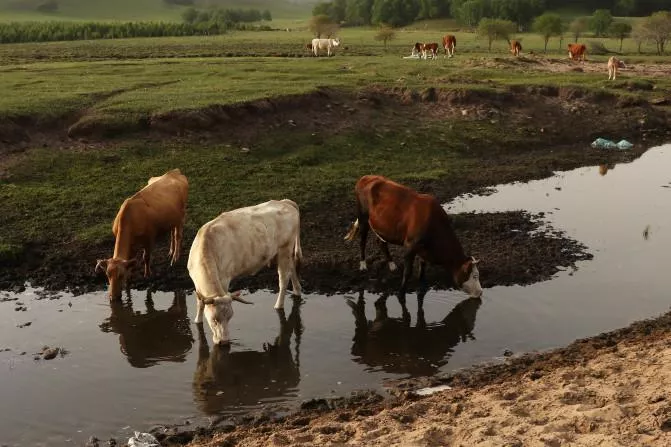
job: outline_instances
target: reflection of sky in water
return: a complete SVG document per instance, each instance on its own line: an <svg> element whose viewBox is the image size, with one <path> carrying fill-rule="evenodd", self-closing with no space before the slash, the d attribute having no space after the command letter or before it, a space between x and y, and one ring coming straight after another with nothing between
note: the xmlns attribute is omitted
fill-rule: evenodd
<svg viewBox="0 0 671 447"><path fill-rule="evenodd" d="M12 348L11 352L0 352L0 399L5 405L0 423L0 444L60 445L70 438L77 446L94 434L103 440L116 435L123 441L135 431L193 416L194 421L207 420L203 413L234 413L262 402L285 402L288 406L313 397L343 395L353 390L379 386L384 378L453 370L501 356L506 348L516 352L550 348L666 311L670 305L664 277L670 260L671 232L669 228L670 186L671 147L648 151L642 158L599 175L599 167L579 169L542 181L503 186L494 195L453 201L451 212L520 209L545 213L549 223L585 244L595 256L592 261L580 262L576 273L562 272L553 280L526 287L498 287L487 289L481 303L470 302L462 292L430 290L425 299L424 314L427 330L417 329L416 297L408 295L411 328L402 326L400 305L392 294L387 301L388 320L379 319L386 309L374 305L379 296L366 294L364 308L356 306L358 296L352 295L350 306L345 296L306 295L304 304L292 312L292 299L287 299L284 321L272 307L276 296L263 290L246 296L255 306L236 305L231 330L234 344L230 351L213 351L209 329L205 323L207 346L201 346L199 332L193 322L196 301L191 293L185 296L186 312L174 293L154 293L154 312L148 312L144 292L133 292L133 309L122 305L111 308L103 292L76 297L65 294L60 300L37 300L32 288L18 297L29 308L27 312L14 312L15 302L0 302L0 348ZM35 362L32 355L44 345L63 346L71 352L64 358ZM650 226L649 241L643 238L644 229ZM20 330L17 325L29 321L33 324Z"/></svg>

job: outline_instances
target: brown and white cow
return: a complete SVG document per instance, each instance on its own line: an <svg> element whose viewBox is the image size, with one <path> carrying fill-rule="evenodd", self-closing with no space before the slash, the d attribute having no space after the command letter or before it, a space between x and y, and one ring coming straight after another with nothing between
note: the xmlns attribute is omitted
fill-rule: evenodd
<svg viewBox="0 0 671 447"><path fill-rule="evenodd" d="M522 47L520 42L516 40L511 40L510 43L510 51L514 56L518 57L521 51L522 51Z"/></svg>
<svg viewBox="0 0 671 447"><path fill-rule="evenodd" d="M257 205L238 209L223 213L200 228L191 246L187 267L195 288L197 300L197 312L194 323L202 323L203 311L213 333L213 344L224 344L229 342L229 334L228 323L233 315L232 300L252 304L239 297L239 292L229 293L230 282L235 278L244 275L253 275L276 260L279 278L279 293L275 305L275 309L283 309L289 278L292 283L294 295L301 296L301 291L298 270L302 256L300 241L300 216L297 204L290 200L285 199L280 201L274 200Z"/></svg>
<svg viewBox="0 0 671 447"><path fill-rule="evenodd" d="M426 262L442 266L450 272L452 283L474 297L479 297L482 293L476 259L466 255L451 225L451 219L435 197L427 194L421 194L407 187L394 182L382 176L368 175L360 178L355 187L357 218L345 237L345 241L351 241L360 233L360 270L367 270L365 254L368 230L372 229L380 241L383 254L391 271L396 270L396 266L390 255L388 244L405 246L406 251L404 262L404 272L401 287L401 294L405 292L415 257L420 256L420 281L424 282L425 266Z"/></svg>
<svg viewBox="0 0 671 447"><path fill-rule="evenodd" d="M112 231L116 239L113 256L109 259L97 261L95 271L105 271L109 282L109 299L120 299L123 287L129 290L129 281L139 250L143 249L144 277L151 275L150 262L151 253L158 235L170 233L170 246L171 266L179 259L181 252L181 245L186 213L186 207L188 192L188 180L178 169L174 169L161 176L150 178L147 185L131 197L125 200L121 206L113 223Z"/></svg>
<svg viewBox="0 0 671 447"><path fill-rule="evenodd" d="M571 60L575 60L579 59L585 62L586 58L586 47L584 44L570 43L568 45L568 55Z"/></svg>
<svg viewBox="0 0 671 447"><path fill-rule="evenodd" d="M614 56L611 56L608 61L607 65L608 69L609 80L615 80L617 76L618 70L620 68L625 68L625 63Z"/></svg>
<svg viewBox="0 0 671 447"><path fill-rule="evenodd" d="M425 60L426 59L428 58L428 54L431 54L431 58L433 59L437 57L437 52L439 47L437 43L433 42L435 43L424 43L422 46L422 56Z"/></svg>
<svg viewBox="0 0 671 447"><path fill-rule="evenodd" d="M447 34L443 36L442 40L442 44L444 49L445 55L449 57L453 57L456 45L456 39L455 35Z"/></svg>

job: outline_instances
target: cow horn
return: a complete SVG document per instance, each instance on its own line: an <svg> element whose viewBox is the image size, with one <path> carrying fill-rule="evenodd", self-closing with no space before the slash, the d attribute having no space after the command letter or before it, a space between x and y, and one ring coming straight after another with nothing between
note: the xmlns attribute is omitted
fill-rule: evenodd
<svg viewBox="0 0 671 447"><path fill-rule="evenodd" d="M472 262L473 264L477 264L481 261L475 258L476 257L471 257Z"/></svg>
<svg viewBox="0 0 671 447"><path fill-rule="evenodd" d="M106 260L102 259L98 259L100 260L97 260L96 267L95 265L94 272L96 273L100 272L104 272L104 269L103 264L106 264Z"/></svg>
<svg viewBox="0 0 671 447"><path fill-rule="evenodd" d="M240 297L240 291L238 291L231 294L232 299L239 302L246 304L254 304L251 302L247 301Z"/></svg>

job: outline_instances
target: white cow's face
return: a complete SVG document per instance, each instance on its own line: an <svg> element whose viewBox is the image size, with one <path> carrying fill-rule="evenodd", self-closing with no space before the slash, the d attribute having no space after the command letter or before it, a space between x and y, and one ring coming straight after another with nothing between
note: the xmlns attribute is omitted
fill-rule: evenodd
<svg viewBox="0 0 671 447"><path fill-rule="evenodd" d="M461 284L461 289L471 297L478 298L482 295L483 292L481 284L479 280L479 271L477 267L478 260L471 258L462 265L461 271L465 280Z"/></svg>
<svg viewBox="0 0 671 447"><path fill-rule="evenodd" d="M227 294L226 296L214 298L211 302L205 303L204 310L204 314L213 334L213 344L226 344L230 343L229 328L229 322L234 313L232 305L232 297Z"/></svg>

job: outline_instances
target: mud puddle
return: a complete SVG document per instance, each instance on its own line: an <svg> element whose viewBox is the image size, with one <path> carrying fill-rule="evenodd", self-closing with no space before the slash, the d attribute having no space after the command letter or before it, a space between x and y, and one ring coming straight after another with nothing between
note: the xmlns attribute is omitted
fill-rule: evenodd
<svg viewBox="0 0 671 447"><path fill-rule="evenodd" d="M176 423L209 424L217 420L268 407L287 412L310 398L334 396L365 388L381 389L385 380L425 376L467 367L476 363L502 359L504 355L549 348L662 313L670 307L665 277L670 258L669 199L671 146L652 149L633 163L618 165L606 171L598 166L565 172L546 180L497 187L493 195L460 197L448 205L451 212L523 210L544 215L549 224L588 246L595 259L577 262L577 270L562 271L553 280L531 285L488 288L482 300L473 300L456 291L429 290L422 313L417 311L415 294L408 294L408 315L403 315L396 298L367 293L325 296L310 294L298 301L287 300L284 314L273 311L274 294L263 290L245 295L255 306L237 306L232 325L233 346L228 351L211 347L208 325L202 333L193 323L195 300L191 293L154 293L149 302L145 291L132 291L133 305L109 305L103 292L74 296L65 293L48 297L31 288L19 293L0 292L0 401L6 403L0 423L0 445L80 445L92 435L104 440L113 437L124 443L134 430L147 431L154 425ZM53 360L35 359L45 346L63 348Z"/></svg>

